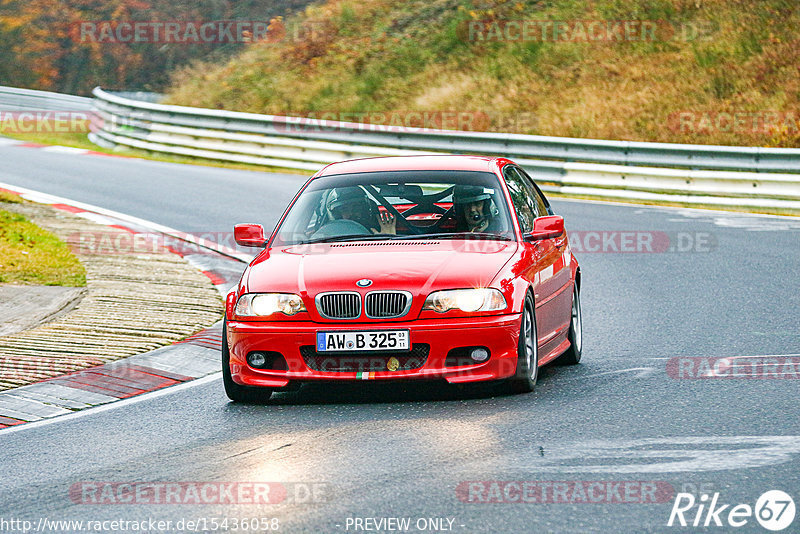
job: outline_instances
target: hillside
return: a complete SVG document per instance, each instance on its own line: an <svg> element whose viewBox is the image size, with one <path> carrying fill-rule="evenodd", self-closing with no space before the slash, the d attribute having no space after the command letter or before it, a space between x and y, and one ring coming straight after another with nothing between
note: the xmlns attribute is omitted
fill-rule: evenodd
<svg viewBox="0 0 800 534"><path fill-rule="evenodd" d="M186 105L266 113L407 123L416 112L456 111L468 118L457 125L470 129L578 137L669 142L771 146L800 146L800 32L800 12L796 0L697 0L519 1L481 0L369 1L331 0L307 7L304 12L285 21L287 36L278 42L253 43L231 60L193 64L174 73L168 102Z"/></svg>

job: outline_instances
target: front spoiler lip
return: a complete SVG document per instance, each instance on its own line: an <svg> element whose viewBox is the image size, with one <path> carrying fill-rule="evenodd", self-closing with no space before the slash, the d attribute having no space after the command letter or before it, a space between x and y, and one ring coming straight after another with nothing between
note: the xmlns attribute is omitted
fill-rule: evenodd
<svg viewBox="0 0 800 534"><path fill-rule="evenodd" d="M234 381L243 385L260 387L279 388L288 386L290 382L356 382L364 380L356 377L356 373L348 372L335 373L315 372L310 373L284 372L279 374L275 372L256 370L237 365L233 365L232 370ZM495 373L490 372L476 373L479 367L486 367L491 362L485 362L484 364L445 371L438 369L427 370L423 369L404 372L396 372L387 377L385 372L377 373L367 381L374 382L380 381L394 382L411 381L428 381L444 380L451 384L458 384L498 379ZM242 374L247 378L242 380Z"/></svg>
<svg viewBox="0 0 800 534"><path fill-rule="evenodd" d="M228 331L232 333L251 333L277 331L285 333L318 331L379 330L395 329L428 330L460 330L466 328L483 328L503 326L511 322L518 322L522 313L512 313L499 315L484 315L464 317L433 318L411 319L403 321L391 320L380 322L349 322L325 323L309 321L253 321L227 320Z"/></svg>
<svg viewBox="0 0 800 534"><path fill-rule="evenodd" d="M474 380L486 379L494 375L487 373L476 378L474 372L482 368L486 367L495 362L491 359L479 364L455 368L433 369L420 368L402 371L383 371L369 372L370 380L396 380L445 379L449 381L454 378L456 382L469 381L465 379L458 380L458 376L470 372L470 378ZM282 371L260 370L248 367L238 366L244 368L239 371L251 376L269 380L300 381L329 381L352 380L365 380L357 377L360 373L354 372L306 371Z"/></svg>
<svg viewBox="0 0 800 534"><path fill-rule="evenodd" d="M489 329L505 329L518 327L520 314L506 314L497 316L451 318L445 322L435 319L394 322L379 325L374 323L351 323L344 325L332 325L309 322L242 322L232 321L228 323L228 333L231 337L274 333L289 334L306 334L320 330L329 330L410 329L413 337L414 331L441 332L445 335L450 331ZM505 377L498 375L498 369L509 358L493 355L488 361L468 366L427 368L428 362L421 368L402 371L377 371L369 374L369 381L443 380L453 384L491 380ZM304 371L287 371L258 370L234 361L232 354L231 369L234 381L245 385L278 388L284 387L291 382L311 382L322 381L335 382L364 380L355 372L332 372L310 370L303 361Z"/></svg>

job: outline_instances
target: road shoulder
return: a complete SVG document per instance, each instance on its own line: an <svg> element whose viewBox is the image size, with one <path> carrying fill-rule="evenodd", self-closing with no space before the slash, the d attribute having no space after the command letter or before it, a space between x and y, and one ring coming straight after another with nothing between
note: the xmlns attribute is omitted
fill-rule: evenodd
<svg viewBox="0 0 800 534"><path fill-rule="evenodd" d="M152 243L141 240L142 229L127 227L108 217L62 204L23 203L3 208L17 211L67 242L85 267L87 283L72 300L68 298L58 306L67 309L53 315L44 314L33 327L0 337L0 391L0 424L0 428L63 414L191 380L218 371L219 322L223 308L221 293L234 281L236 269L241 263L205 250L173 251L151 231ZM135 235L140 245L131 248ZM42 289L30 286L32 292Z"/></svg>

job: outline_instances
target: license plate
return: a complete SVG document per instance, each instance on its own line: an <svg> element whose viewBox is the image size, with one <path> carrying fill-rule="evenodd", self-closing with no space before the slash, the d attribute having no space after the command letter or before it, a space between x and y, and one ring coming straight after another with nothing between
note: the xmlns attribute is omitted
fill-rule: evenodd
<svg viewBox="0 0 800 534"><path fill-rule="evenodd" d="M383 330L379 331L358 331L336 332L317 332L317 352L358 351L379 351L396 350L400 351L409 350L410 344L410 335L408 330Z"/></svg>

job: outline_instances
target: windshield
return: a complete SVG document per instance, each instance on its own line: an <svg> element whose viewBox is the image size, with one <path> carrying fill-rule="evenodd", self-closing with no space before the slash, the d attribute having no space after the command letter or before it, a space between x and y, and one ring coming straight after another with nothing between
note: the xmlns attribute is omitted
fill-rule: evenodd
<svg viewBox="0 0 800 534"><path fill-rule="evenodd" d="M273 246L352 240L395 239L466 238L514 240L513 227L497 176L489 172L463 171L396 171L334 175L320 178L311 182L298 199L277 231Z"/></svg>

